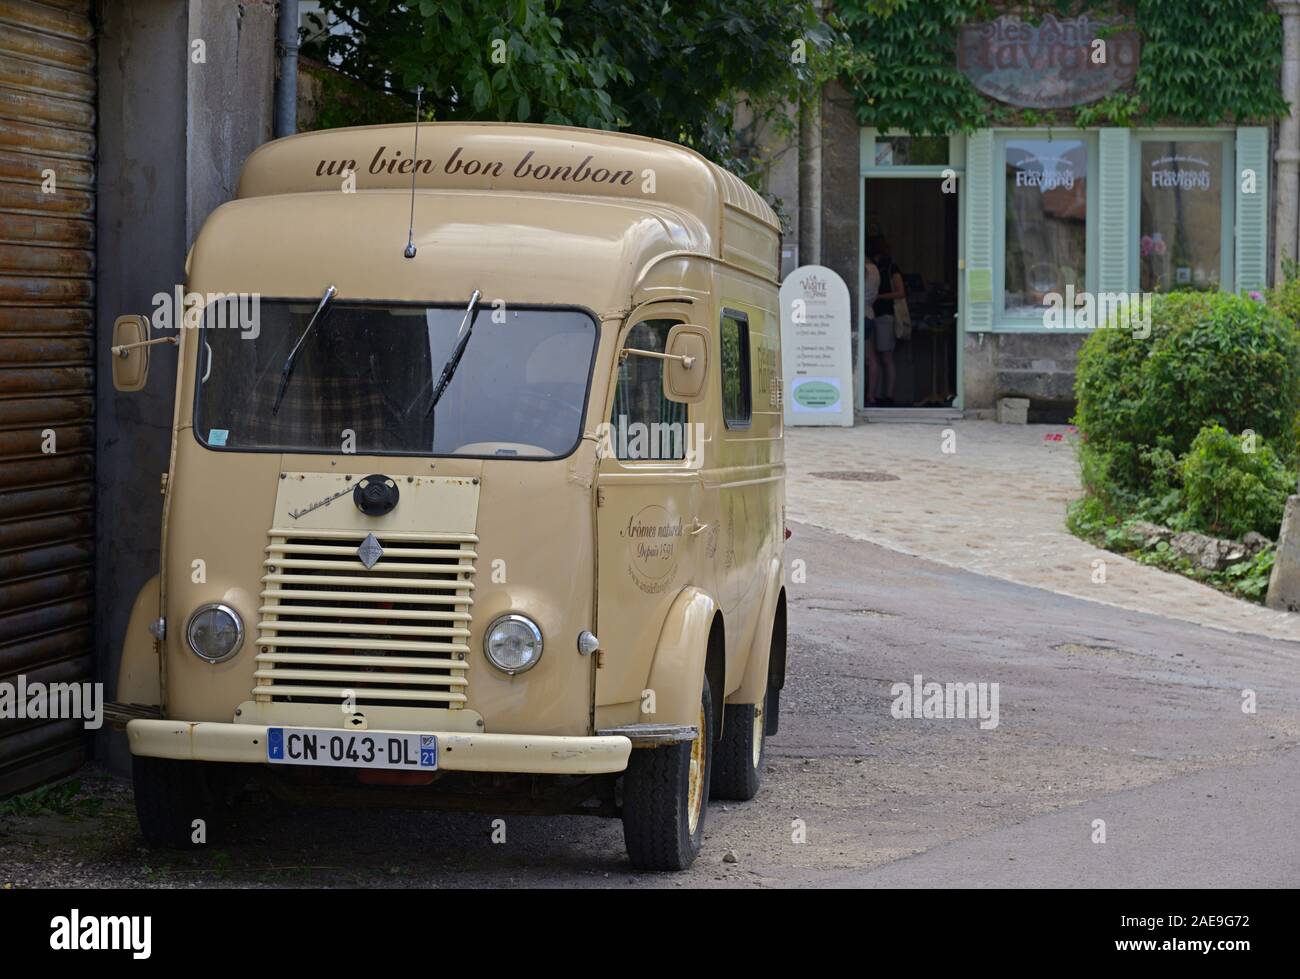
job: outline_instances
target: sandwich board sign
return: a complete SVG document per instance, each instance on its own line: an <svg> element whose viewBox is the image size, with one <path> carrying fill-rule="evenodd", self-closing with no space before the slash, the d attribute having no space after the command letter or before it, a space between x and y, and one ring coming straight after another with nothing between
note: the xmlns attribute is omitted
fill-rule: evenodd
<svg viewBox="0 0 1300 979"><path fill-rule="evenodd" d="M818 264L798 267L786 277L780 288L784 419L786 425L852 426L854 422L850 343L850 296L844 280L832 270Z"/></svg>

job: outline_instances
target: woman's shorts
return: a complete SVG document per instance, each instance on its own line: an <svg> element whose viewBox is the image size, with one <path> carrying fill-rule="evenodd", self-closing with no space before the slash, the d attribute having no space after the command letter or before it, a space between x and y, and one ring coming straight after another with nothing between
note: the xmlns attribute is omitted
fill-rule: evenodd
<svg viewBox="0 0 1300 979"><path fill-rule="evenodd" d="M875 349L879 352L890 352L894 350L896 345L895 322L893 315L884 315L875 317L872 336L875 345Z"/></svg>

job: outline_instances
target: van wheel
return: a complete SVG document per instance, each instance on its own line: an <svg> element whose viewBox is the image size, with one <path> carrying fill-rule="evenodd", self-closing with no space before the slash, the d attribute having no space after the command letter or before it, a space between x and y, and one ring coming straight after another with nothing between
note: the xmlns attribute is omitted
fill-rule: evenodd
<svg viewBox="0 0 1300 979"><path fill-rule="evenodd" d="M676 871L688 868L700 851L706 814L713 750L713 707L710 687L706 677L703 686L696 738L691 742L659 747L633 750L624 776L622 816L626 849L634 867L641 870Z"/></svg>
<svg viewBox="0 0 1300 979"><path fill-rule="evenodd" d="M213 841L214 833L219 827L218 803L210 777L209 765L199 762L136 756L132 762L135 804L142 835L147 845L183 849L197 849ZM204 821L204 843L195 842L196 827L193 822L200 819Z"/></svg>
<svg viewBox="0 0 1300 979"><path fill-rule="evenodd" d="M760 787L762 766L765 753L765 702L749 705L725 705L723 736L718 744L711 783L711 796L718 799L744 801L754 798Z"/></svg>

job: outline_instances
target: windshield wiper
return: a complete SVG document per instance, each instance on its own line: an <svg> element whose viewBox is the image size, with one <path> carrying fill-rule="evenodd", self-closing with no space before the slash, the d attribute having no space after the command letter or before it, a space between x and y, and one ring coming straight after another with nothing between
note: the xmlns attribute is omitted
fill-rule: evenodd
<svg viewBox="0 0 1300 979"><path fill-rule="evenodd" d="M336 287L332 284L327 287L306 327L290 352L281 370L280 381L272 412L273 415L277 414L286 391L295 365L297 355L303 343L319 320L321 320L334 300L337 292Z"/></svg>
<svg viewBox="0 0 1300 979"><path fill-rule="evenodd" d="M481 294L476 288L471 296L458 332L458 341L450 357L444 366L432 393L426 416L431 415L450 382L459 364L472 333Z"/></svg>

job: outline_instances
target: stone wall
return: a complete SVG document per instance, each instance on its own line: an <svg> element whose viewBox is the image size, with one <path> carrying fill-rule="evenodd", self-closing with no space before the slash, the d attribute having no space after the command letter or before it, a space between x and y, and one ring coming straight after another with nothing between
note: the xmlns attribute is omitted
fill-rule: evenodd
<svg viewBox="0 0 1300 979"><path fill-rule="evenodd" d="M270 136L274 71L276 5L270 0L133 0L129 3L100 0L97 13L98 79L97 345L96 676L112 698L127 620L138 591L159 569L161 508L160 476L169 466L176 369L175 348L154 347L148 384L143 391L120 395L111 385L109 351L113 321L122 314L151 314L153 296L183 282L186 254L208 213L232 196L237 176L247 155ZM105 733L96 750L120 771L129 763L123 739ZM202 41L202 61L195 61L195 41Z"/></svg>
<svg viewBox="0 0 1300 979"><path fill-rule="evenodd" d="M824 91L822 107L822 221L821 264L837 272L848 286L850 294L852 349L855 404L860 400L861 379L858 364L858 336L861 326L858 289L858 265L860 249L859 202L861 191L859 175L860 130L852 97L837 83L831 83Z"/></svg>
<svg viewBox="0 0 1300 979"><path fill-rule="evenodd" d="M1004 397L1030 398L1030 422L1065 422L1072 416L1074 409L1074 376L1079 348L1084 338L1080 335L1057 333L966 333L964 344L964 407L968 414L984 415L995 411L997 400Z"/></svg>
<svg viewBox="0 0 1300 979"><path fill-rule="evenodd" d="M187 129L189 196L187 215L187 240L192 243L210 212L234 197L239 174L247 155L272 137L273 101L276 66L277 5L271 0L191 0L189 26L191 45L202 39L207 52L205 64L188 63L187 81L188 111Z"/></svg>

